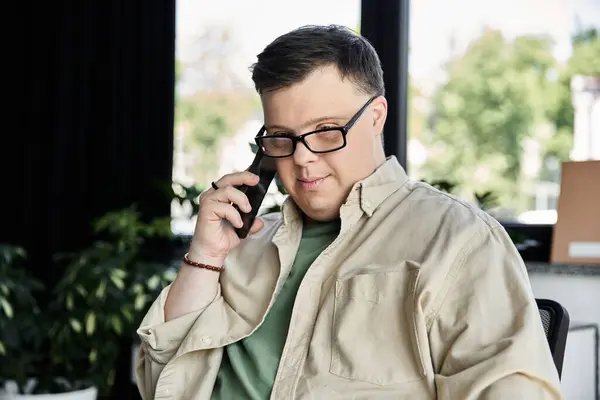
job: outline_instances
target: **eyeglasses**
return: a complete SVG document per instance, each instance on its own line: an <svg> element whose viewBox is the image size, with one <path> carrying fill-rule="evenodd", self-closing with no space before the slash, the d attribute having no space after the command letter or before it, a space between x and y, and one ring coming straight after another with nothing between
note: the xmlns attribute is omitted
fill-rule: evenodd
<svg viewBox="0 0 600 400"><path fill-rule="evenodd" d="M282 134L264 135L266 128L263 126L255 138L256 143L264 155L274 158L281 158L290 156L294 153L298 142L303 143L312 153L327 153L342 149L346 146L347 142L346 137L349 131L367 108L379 95L369 99L353 117L349 121L344 127L329 127L306 133L298 136L294 136L290 134Z"/></svg>

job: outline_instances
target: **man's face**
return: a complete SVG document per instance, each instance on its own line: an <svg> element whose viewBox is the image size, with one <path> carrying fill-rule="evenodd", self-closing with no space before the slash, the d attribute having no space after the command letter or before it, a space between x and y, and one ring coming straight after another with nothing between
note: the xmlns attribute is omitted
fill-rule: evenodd
<svg viewBox="0 0 600 400"><path fill-rule="evenodd" d="M380 138L387 112L387 104L384 97L380 96L371 103L347 134L347 144L344 148L330 153L316 154L307 149L302 143L298 143L294 154L288 157L276 159L277 170L285 187L295 202L306 215L313 220L324 221L335 219L339 216L339 211L354 184L372 174L386 160ZM343 80L335 67L325 67L315 71L302 82L293 86L262 95L266 134L286 133L297 136L308 132L327 127L343 127L371 97L359 92L355 84L347 79Z"/></svg>

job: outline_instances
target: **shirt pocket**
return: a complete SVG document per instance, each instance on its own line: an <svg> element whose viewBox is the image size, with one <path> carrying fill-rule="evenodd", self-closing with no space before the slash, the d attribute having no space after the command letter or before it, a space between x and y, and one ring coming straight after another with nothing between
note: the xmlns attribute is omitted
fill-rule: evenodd
<svg viewBox="0 0 600 400"><path fill-rule="evenodd" d="M417 332L415 292L420 270L407 263L391 272L378 272L356 275L344 280L337 280L335 286L335 299L331 343L331 354L330 373L347 379L366 382L382 386L421 380L425 376L423 359Z"/></svg>

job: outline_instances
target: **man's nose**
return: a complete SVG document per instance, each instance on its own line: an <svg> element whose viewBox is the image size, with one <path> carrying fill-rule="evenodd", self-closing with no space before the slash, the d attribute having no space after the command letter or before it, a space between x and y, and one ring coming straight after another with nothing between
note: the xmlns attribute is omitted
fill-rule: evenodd
<svg viewBox="0 0 600 400"><path fill-rule="evenodd" d="M302 142L298 142L295 151L293 155L294 161L297 165L304 165L310 162L314 161L319 157L315 153L311 152L306 145Z"/></svg>

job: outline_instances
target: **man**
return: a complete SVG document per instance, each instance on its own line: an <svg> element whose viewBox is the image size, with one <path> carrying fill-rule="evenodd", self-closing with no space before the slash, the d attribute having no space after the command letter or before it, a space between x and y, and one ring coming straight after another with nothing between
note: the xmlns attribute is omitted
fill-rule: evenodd
<svg viewBox="0 0 600 400"><path fill-rule="evenodd" d="M339 26L308 26L279 37L259 55L252 76L263 105L265 125L256 141L266 156L274 157L277 171L289 195L281 213L266 215L256 220L249 237L240 241L232 229L243 224L233 204L248 212L250 202L235 186L257 184L258 178L247 171L224 176L200 197L200 209L193 240L175 282L165 289L149 311L138 332L142 340L137 375L139 389L144 399L452 399L560 399L559 383L524 265L506 232L495 220L475 207L420 182L410 181L394 157L385 158L381 137L387 113L381 66L375 50L365 39Z"/></svg>

